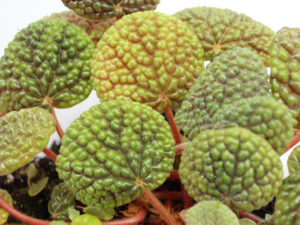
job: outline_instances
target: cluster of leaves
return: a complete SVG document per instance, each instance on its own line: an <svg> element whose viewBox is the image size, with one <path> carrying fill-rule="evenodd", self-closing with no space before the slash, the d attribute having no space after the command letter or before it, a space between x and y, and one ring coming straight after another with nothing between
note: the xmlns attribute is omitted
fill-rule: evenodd
<svg viewBox="0 0 300 225"><path fill-rule="evenodd" d="M57 173L64 182L53 189L48 208L55 224L66 224L62 221L72 220L72 224L101 224L99 219L110 220L115 216L114 208L129 203L163 184L172 171L175 157L175 146L170 127L161 113L173 110L176 114L174 119L190 142L183 152L179 169L180 178L189 195L199 203L182 214L187 225L206 224L252 224L249 220L239 220L233 211L252 211L265 205L277 195L274 218L275 225L300 223L298 216L300 203L299 176L300 147L295 149L288 162L291 176L284 180L280 156L293 138L293 128L299 128L300 58L300 29L283 28L276 34L269 28L245 15L228 10L203 7L187 9L170 16L152 11L160 1L154 0L134 1L120 0L95 1L87 0L62 1L73 10L41 19L20 31L9 45L0 61L0 114L5 115L0 118L0 175L7 175L31 161L33 157L45 148L57 124L50 112L56 107L61 108L71 107L88 97L93 87L102 103L86 111L67 128L56 162ZM32 184L31 179L37 175L35 169L29 165L26 170L30 196L40 192L48 182L47 176ZM87 205L82 216L75 208L75 199ZM8 214L0 212L2 221L6 220ZM208 66L204 69L204 60L211 60ZM271 66L271 77L267 72L266 66Z"/></svg>

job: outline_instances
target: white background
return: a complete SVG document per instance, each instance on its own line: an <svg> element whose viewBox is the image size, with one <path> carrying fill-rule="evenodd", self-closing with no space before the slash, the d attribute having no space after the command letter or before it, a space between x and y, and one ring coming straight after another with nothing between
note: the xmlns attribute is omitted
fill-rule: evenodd
<svg viewBox="0 0 300 225"><path fill-rule="evenodd" d="M244 13L256 20L265 24L275 31L277 31L284 26L293 27L300 27L300 0L286 0L282 1L276 0L254 0L250 1L236 0L208 0L204 1L196 0L162 0L156 10L170 15L185 8L200 6L210 6L222 8L227 8L235 11L239 13ZM0 57L2 56L7 45L14 37L15 34L30 23L54 12L59 12L67 9L60 0L0 0ZM99 103L99 101L94 92L93 92L89 98L80 104L69 109L57 110L56 109L58 118L64 130L68 127L71 122L80 115L80 113L86 110L91 106ZM288 155L287 154L281 158L285 162ZM53 135L52 139L58 139L57 135ZM287 174L286 167L285 169L285 174Z"/></svg>

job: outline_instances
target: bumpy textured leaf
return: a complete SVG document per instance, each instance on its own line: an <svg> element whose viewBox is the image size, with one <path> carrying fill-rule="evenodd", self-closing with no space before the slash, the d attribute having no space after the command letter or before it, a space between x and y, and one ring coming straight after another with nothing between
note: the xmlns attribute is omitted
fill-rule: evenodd
<svg viewBox="0 0 300 225"><path fill-rule="evenodd" d="M69 190L64 183L63 183L56 185L53 189L51 195L51 199L48 204L48 210L52 218L54 219L67 221L69 218L69 214L68 209L71 208L75 208L75 196L72 191Z"/></svg>
<svg viewBox="0 0 300 225"><path fill-rule="evenodd" d="M49 17L52 18L65 20L74 24L78 26L84 30L90 37L96 46L97 43L102 37L104 33L111 25L115 23L116 19L117 18L110 18L103 20L96 21L94 20L90 20L79 16L75 13L71 11L63 11L65 12L58 13L54 13Z"/></svg>
<svg viewBox="0 0 300 225"><path fill-rule="evenodd" d="M218 201L212 201L214 200L210 201L202 201L193 206L192 208L188 209L185 215L186 225L239 225L239 222L237 217L232 211L232 210L225 205Z"/></svg>
<svg viewBox="0 0 300 225"><path fill-rule="evenodd" d="M272 43L271 48L272 63L271 66L271 75L270 79L273 93L275 99L279 99L285 103L291 110L295 119L295 127L300 128L300 28L289 28L285 27L277 32Z"/></svg>
<svg viewBox="0 0 300 225"><path fill-rule="evenodd" d="M115 211L113 207L108 207L104 208L92 206L84 208L84 213L96 216L101 219L104 220L110 220L114 217L115 213Z"/></svg>
<svg viewBox="0 0 300 225"><path fill-rule="evenodd" d="M270 65L270 46L274 33L271 29L243 14L239 14L228 9L222 9L210 7L196 7L194 8L188 8L176 13L174 16L185 22L194 30L202 44L205 52L205 58L208 60L212 60L212 58L222 52L238 46L241 47L247 47L259 54L266 65Z"/></svg>
<svg viewBox="0 0 300 225"><path fill-rule="evenodd" d="M49 178L47 177L45 177L41 179L36 183L34 183L29 187L28 192L29 196L33 197L34 196L38 195L46 186L48 182Z"/></svg>
<svg viewBox="0 0 300 225"><path fill-rule="evenodd" d="M98 217L92 215L86 214L85 214L75 217L71 224L72 225L88 225L86 224L91 225L102 225L101 221L98 218Z"/></svg>
<svg viewBox="0 0 300 225"><path fill-rule="evenodd" d="M13 206L13 201L9 193L5 190L4 189L0 189L0 196L9 206ZM5 224L9 216L9 213L5 210L0 207L0 225Z"/></svg>
<svg viewBox="0 0 300 225"><path fill-rule="evenodd" d="M15 111L8 113L0 118L0 176L8 174L27 164L29 162L47 146L50 137L55 130L55 120L51 114L47 110L35 107L36 108L23 109L19 111Z"/></svg>
<svg viewBox="0 0 300 225"><path fill-rule="evenodd" d="M124 15L133 13L139 11L154 10L161 0L62 0L65 6L71 9L80 16L84 17L89 19L98 20L115 17L121 17Z"/></svg>
<svg viewBox="0 0 300 225"><path fill-rule="evenodd" d="M288 169L290 174L298 172L300 172L300 146L297 146L292 152L289 157L287 162L288 166Z"/></svg>
<svg viewBox="0 0 300 225"><path fill-rule="evenodd" d="M251 211L267 204L277 193L282 181L283 171L279 155L275 152L267 141L244 128L236 127L219 130L209 130L202 132L187 146L182 155L182 160L179 170L180 177L189 195L197 201L217 199L234 208Z"/></svg>
<svg viewBox="0 0 300 225"><path fill-rule="evenodd" d="M300 172L296 172L285 179L280 189L276 199L274 217L274 221L276 225L299 225L300 223L300 216L299 218L300 212Z"/></svg>
<svg viewBox="0 0 300 225"><path fill-rule="evenodd" d="M203 50L195 34L181 21L173 17L160 13L148 11L135 13L122 18L107 30L97 45L92 63L92 75L93 87L97 92L98 97L103 101L114 99L130 99L134 101L145 103L157 110L161 112L165 111L166 106L170 106L174 109L178 108L184 97L196 78L203 69Z"/></svg>
<svg viewBox="0 0 300 225"><path fill-rule="evenodd" d="M239 220L239 225L256 225L256 223L249 219L245 219L247 218Z"/></svg>
<svg viewBox="0 0 300 225"><path fill-rule="evenodd" d="M257 96L266 96L270 95L270 85L266 68L258 55L248 49L236 47L232 50L228 50L219 56L215 57L213 62L208 65L205 71L202 72L190 90L182 103L181 108L176 112L175 121L190 139L198 135L200 131L208 129L212 127L212 123L211 119L217 110L222 107L223 104L230 104L235 101L246 98Z"/></svg>
<svg viewBox="0 0 300 225"><path fill-rule="evenodd" d="M61 154L57 158L56 164L59 177L64 180L66 184L75 194L77 199L90 206L98 206L106 208L123 205L130 202L138 197L142 194L144 189L151 190L161 185L169 175L173 168L173 164L175 151L174 146L174 141L168 124L162 115L148 106L136 102L116 100L112 100L98 105L83 113L79 118L75 120L67 130L62 140Z"/></svg>
<svg viewBox="0 0 300 225"><path fill-rule="evenodd" d="M92 41L86 33L77 26L65 21L50 19L43 19L31 24L26 28L17 33L15 39L9 43L4 55L0 60L0 113L4 114L10 111L42 105L49 105L60 108L70 107L78 103L87 98L91 91L90 78L90 63L94 48Z"/></svg>
<svg viewBox="0 0 300 225"><path fill-rule="evenodd" d="M283 104L275 100L271 97L265 97L258 96L239 100L232 103L223 105L214 115L212 120L216 129L233 127L236 126L243 127L250 130L268 141L276 152L281 155L292 140L294 131L292 121L292 116L288 108Z"/></svg>

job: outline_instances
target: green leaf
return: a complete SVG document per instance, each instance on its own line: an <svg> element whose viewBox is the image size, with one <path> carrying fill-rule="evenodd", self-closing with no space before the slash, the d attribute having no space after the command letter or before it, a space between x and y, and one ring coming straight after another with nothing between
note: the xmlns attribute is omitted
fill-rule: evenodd
<svg viewBox="0 0 300 225"><path fill-rule="evenodd" d="M273 96L276 100L282 101L291 111L293 115L294 119L294 127L298 129L300 128L300 75L299 77L300 69L300 60L299 56L300 52L300 28L292 28L284 27L275 34L270 50L271 49L272 62L270 79Z"/></svg>
<svg viewBox="0 0 300 225"><path fill-rule="evenodd" d="M36 183L32 183L30 187L28 188L28 192L29 196L33 197L34 196L35 196L41 192L46 186L48 182L49 178L47 177L45 177L41 179Z"/></svg>
<svg viewBox="0 0 300 225"><path fill-rule="evenodd" d="M8 205L12 207L13 205L13 200L11 196L6 190L2 189L0 189L0 196ZM9 213L5 210L0 207L0 224L5 224L9 216Z"/></svg>
<svg viewBox="0 0 300 225"><path fill-rule="evenodd" d="M68 224L63 221L53 221L48 225L66 225Z"/></svg>
<svg viewBox="0 0 300 225"><path fill-rule="evenodd" d="M132 201L140 196L145 189L152 190L158 187L169 177L170 173L173 169L173 165L175 152L173 136L170 130L170 126L162 115L148 106L137 102L117 100L111 100L98 105L94 106L85 112L68 127L64 136L63 136L61 149L56 161L56 169L59 176L73 192L78 200L89 206L95 206L103 208L111 208L123 205Z"/></svg>
<svg viewBox="0 0 300 225"><path fill-rule="evenodd" d="M29 162L47 146L50 137L55 130L55 118L46 110L35 107L36 108L25 109L8 113L0 118L0 176L6 175L25 165Z"/></svg>
<svg viewBox="0 0 300 225"><path fill-rule="evenodd" d="M256 225L256 223L249 219L244 218L244 219L239 220L239 225Z"/></svg>
<svg viewBox="0 0 300 225"><path fill-rule="evenodd" d="M26 167L25 172L26 170L27 180L29 181L33 178L37 176L39 172L34 163L31 163Z"/></svg>
<svg viewBox="0 0 300 225"><path fill-rule="evenodd" d="M298 225L300 222L300 217L299 219L300 211L300 172L298 171L289 176L289 177L285 178L282 185L276 198L274 216L274 221L276 225Z"/></svg>
<svg viewBox="0 0 300 225"><path fill-rule="evenodd" d="M214 122L212 120L215 113L224 105L230 105L234 102L242 99L260 96L271 96L270 89L269 76L267 70L259 56L254 52L247 48L236 47L236 48L227 51L214 58L213 62L207 65L206 70L201 73L198 78L190 89L175 116L175 123L187 134L189 139L191 140L201 132L209 129L213 129Z"/></svg>
<svg viewBox="0 0 300 225"><path fill-rule="evenodd" d="M178 12L174 16L179 19L180 19L189 25L192 30L196 33L199 40L203 46L206 60L213 60L214 57L225 51L227 51L235 47L246 47L260 55L266 65L270 65L270 47L274 32L268 27L252 19L244 14L240 14L231 10L211 7L194 7L192 8L188 8Z"/></svg>
<svg viewBox="0 0 300 225"><path fill-rule="evenodd" d="M89 35L93 42L95 46L96 46L98 42L102 37L104 33L111 25L115 23L117 19L115 18L110 18L103 20L90 20L77 15L75 12L71 11L63 11L65 12L55 13L51 14L50 18L59 19L65 20L78 26L82 29Z"/></svg>
<svg viewBox="0 0 300 225"><path fill-rule="evenodd" d="M72 220L76 217L80 215L80 212L77 210L72 206L70 207L69 207L67 211L68 211L68 213L70 220Z"/></svg>
<svg viewBox="0 0 300 225"><path fill-rule="evenodd" d="M0 60L0 113L4 114L8 112L36 106L64 108L70 107L82 101L88 97L92 89L90 83L90 68L91 58L94 50L94 46L89 36L81 29L77 26L66 21L46 18L38 21L31 24L17 33L13 41L11 41L6 49L4 55Z"/></svg>
<svg viewBox="0 0 300 225"><path fill-rule="evenodd" d="M179 170L179 174L182 182L189 195L197 201L210 200L219 200L237 210L242 210L250 211L260 208L270 202L277 193L282 183L283 175L282 163L279 156L272 148L268 142L264 139L246 129L238 127L216 130L207 130L200 133L185 149L182 154Z"/></svg>
<svg viewBox="0 0 300 225"><path fill-rule="evenodd" d="M101 207L92 206L84 208L84 213L93 215L98 217L99 219L104 220L110 220L114 217L115 213L115 212L114 208L107 208Z"/></svg>
<svg viewBox="0 0 300 225"><path fill-rule="evenodd" d="M239 222L237 216L232 212L230 208L218 201L201 201L186 211L185 216L186 225L239 225Z"/></svg>
<svg viewBox="0 0 300 225"><path fill-rule="evenodd" d="M83 215L78 216L74 218L71 224L72 225L102 225L102 223L98 218L98 217L91 215L87 214L83 214Z"/></svg>
<svg viewBox="0 0 300 225"><path fill-rule="evenodd" d="M292 115L287 107L283 103L276 101L273 97L256 96L254 97L248 98L235 101L229 104L224 104L214 115L212 119L213 127L215 129L219 129L238 126L247 129L267 140L275 151L280 155L281 155L288 146L293 138L294 132L292 120Z"/></svg>
<svg viewBox="0 0 300 225"><path fill-rule="evenodd" d="M97 45L91 66L92 75L91 79L93 87L96 91L101 102L116 99L130 100L146 104L158 111L162 113L169 107L176 111L180 106L182 101L195 80L204 69L203 49L195 34L181 21L171 16L158 12L148 11L135 13L124 17L119 20L109 28ZM157 39L157 43L153 42Z"/></svg>
<svg viewBox="0 0 300 225"><path fill-rule="evenodd" d="M265 220L257 224L260 225L275 225L273 217L269 218L266 217Z"/></svg>
<svg viewBox="0 0 300 225"><path fill-rule="evenodd" d="M138 11L155 10L160 1L160 0L143 1L137 0L123 0L105 1L101 1L75 0L77 1L71 0L62 0L65 6L69 8L75 12L80 16L90 19L98 21L102 21L108 18L118 17L119 18L127 14L133 13Z"/></svg>
<svg viewBox="0 0 300 225"><path fill-rule="evenodd" d="M48 204L48 210L52 218L54 219L67 221L69 218L69 211L73 215L74 212L69 210L71 209L75 209L75 197L72 191L69 190L64 183L63 183L56 185L53 189L51 194L51 198Z"/></svg>
<svg viewBox="0 0 300 225"><path fill-rule="evenodd" d="M288 159L288 163L287 161L289 173L292 174L298 172L300 172L300 146L296 146L290 155Z"/></svg>

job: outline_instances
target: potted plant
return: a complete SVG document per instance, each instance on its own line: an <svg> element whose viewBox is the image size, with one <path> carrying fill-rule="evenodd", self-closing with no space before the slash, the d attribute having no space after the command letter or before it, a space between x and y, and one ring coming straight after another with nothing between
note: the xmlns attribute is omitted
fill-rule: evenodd
<svg viewBox="0 0 300 225"><path fill-rule="evenodd" d="M2 188L0 193L1 223L5 223L9 213L23 222L33 224L104 224L108 225L151 224L211 224L254 224L258 223L299 224L299 148L295 149L289 161L290 177L284 179L280 155L294 147L299 141L299 70L300 28L283 28L276 33L266 26L245 15L226 9L207 7L188 8L171 16L154 11L159 1L62 1L72 11L53 14L31 24L16 34L0 60L0 176L5 176L6 185L21 182L18 194L35 196L38 204L41 198L47 206L46 216L39 219L27 215L13 208L10 194ZM64 131L61 127L54 108L67 108L78 104L89 96L93 88L102 102L86 110ZM268 204L277 195L274 217L265 220L251 213ZM50 137L56 129L62 141L56 152L46 147ZM48 157L47 165L32 160L42 150ZM206 68L203 61L210 61ZM270 76L266 67L271 67Z"/></svg>

